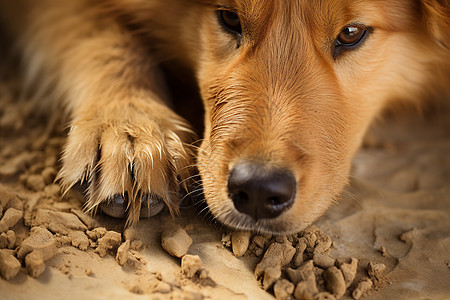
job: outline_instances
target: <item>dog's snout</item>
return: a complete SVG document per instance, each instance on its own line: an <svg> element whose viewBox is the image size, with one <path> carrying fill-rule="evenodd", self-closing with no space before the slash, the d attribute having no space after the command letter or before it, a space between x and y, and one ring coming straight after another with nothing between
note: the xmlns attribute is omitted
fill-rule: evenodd
<svg viewBox="0 0 450 300"><path fill-rule="evenodd" d="M229 174L228 183L228 191L236 209L241 212L250 216L255 220L276 218L293 204L296 192L296 181L294 176L289 170L279 169L271 169L255 163L244 162L235 165Z"/></svg>

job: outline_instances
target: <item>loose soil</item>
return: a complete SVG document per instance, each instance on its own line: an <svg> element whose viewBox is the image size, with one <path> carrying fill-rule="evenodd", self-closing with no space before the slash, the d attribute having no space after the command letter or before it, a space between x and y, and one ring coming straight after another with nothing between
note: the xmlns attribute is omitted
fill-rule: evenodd
<svg viewBox="0 0 450 300"><path fill-rule="evenodd" d="M47 124L53 120L38 118L29 102L19 101L20 89L14 81L1 80L0 88L0 299L142 299L142 295L149 299L274 299L390 299L444 299L450 297L450 168L450 110L442 111L429 120L420 120L414 115L377 126L368 136L365 147L355 156L350 185L343 194L341 201L313 226L300 233L287 236L256 235L231 231L197 212L193 207L182 208L180 217L171 217L166 210L150 219L142 219L135 229L124 230L124 221L101 215L92 217L83 213L81 202L70 193L63 196L54 181L59 168L60 150L65 141L64 132L49 130Z"/></svg>

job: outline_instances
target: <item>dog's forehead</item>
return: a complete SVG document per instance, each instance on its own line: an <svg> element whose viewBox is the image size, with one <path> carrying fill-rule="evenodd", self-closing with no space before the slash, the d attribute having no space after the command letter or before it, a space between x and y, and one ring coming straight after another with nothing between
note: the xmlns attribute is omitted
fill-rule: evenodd
<svg viewBox="0 0 450 300"><path fill-rule="evenodd" d="M373 26L379 25L387 30L399 30L409 27L417 18L416 14L419 10L417 1L411 0L300 0L216 0L217 5L235 10L239 15L247 27L254 32L263 34L270 25L274 23L289 27L296 26L309 27L308 30L316 30L338 31L346 24L357 21L367 23ZM400 14L403 18L397 18Z"/></svg>

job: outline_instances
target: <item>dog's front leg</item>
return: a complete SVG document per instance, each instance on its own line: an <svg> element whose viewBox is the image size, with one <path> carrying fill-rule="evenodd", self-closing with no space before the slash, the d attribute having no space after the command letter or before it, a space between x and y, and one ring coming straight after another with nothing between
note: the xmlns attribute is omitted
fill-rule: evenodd
<svg viewBox="0 0 450 300"><path fill-rule="evenodd" d="M67 190L78 184L86 188L87 209L95 211L99 205L123 201L128 209L128 222L135 222L140 216L141 202L149 204L161 198L172 211L177 209L178 195L177 191L179 182L187 176L187 168L190 164L189 145L190 131L184 121L167 107L164 90L161 86L157 68L145 50L112 19L79 0L69 1L45 0L37 4L33 1L19 1L27 10L27 14L17 15L23 19L14 28L20 29L13 34L22 35L19 39L26 68L25 72L28 82L34 82L34 86L51 87L52 102L59 101L67 109L70 116L70 130L62 158L62 168L58 176L63 188ZM20 10L9 8L12 16ZM13 16L9 22L15 22Z"/></svg>

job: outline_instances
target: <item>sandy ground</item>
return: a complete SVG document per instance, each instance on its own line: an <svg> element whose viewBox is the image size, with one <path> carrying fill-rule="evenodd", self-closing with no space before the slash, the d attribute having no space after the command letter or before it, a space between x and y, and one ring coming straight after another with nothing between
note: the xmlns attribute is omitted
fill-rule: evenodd
<svg viewBox="0 0 450 300"><path fill-rule="evenodd" d="M221 242L226 229L190 208L183 209L180 217L172 218L165 212L155 217L140 222L135 232L123 234L123 221L104 216L96 216L94 220L82 215L80 202L70 194L63 198L53 180L58 167L59 150L64 141L64 135L59 133L47 133L44 121L32 117L27 105L17 103L18 93L11 83L4 81L0 83L0 218L0 252L5 254L0 255L0 299L273 299L273 287L264 292L255 276L255 268L268 245L259 250L258 258L250 248L242 257L236 257L231 249ZM332 248L323 252L342 270L342 262L355 257L359 262L355 280L345 292L343 299L350 299L358 283L369 278L374 284L362 299L450 299L450 111L443 111L426 122L414 116L383 124L372 131L366 147L355 158L350 187L343 193L343 199L316 223L321 233L332 238ZM169 228L184 228L193 241L187 253L201 257L203 271L190 278L181 272L181 259L170 255L161 247L161 233ZM42 251L48 257L42 270L38 254L34 268L25 246L35 231L34 227L47 230L52 244ZM316 281L322 292L327 287L329 267L319 268L314 260ZM118 240L105 241L104 250L99 249L102 243L95 234L100 226L118 234ZM271 242L281 245L293 245L298 250L303 234L288 239L272 237ZM367 268L369 262L386 266L384 273L370 276ZM18 260L17 271L4 266L6 256ZM317 242L315 248L306 248L301 263L307 262L317 250ZM46 244L44 240L39 240L32 250ZM332 299L330 294L322 294L322 299ZM293 257L289 267L295 268ZM287 267L283 267L283 277L287 272ZM127 241L131 242L129 251Z"/></svg>

